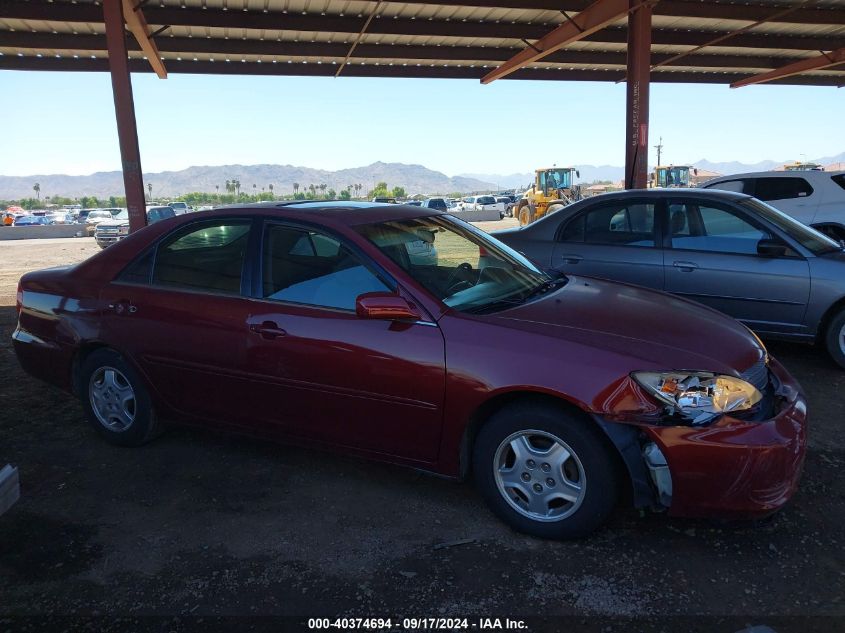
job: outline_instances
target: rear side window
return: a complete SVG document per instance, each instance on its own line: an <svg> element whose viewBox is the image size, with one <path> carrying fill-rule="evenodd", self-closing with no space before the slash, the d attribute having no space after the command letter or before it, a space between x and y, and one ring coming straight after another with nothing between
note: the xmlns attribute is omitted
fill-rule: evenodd
<svg viewBox="0 0 845 633"><path fill-rule="evenodd" d="M832 180L843 189L845 189L845 174L840 174L831 177Z"/></svg>
<svg viewBox="0 0 845 633"><path fill-rule="evenodd" d="M364 293L390 290L387 285L365 266L359 257L333 238L316 232L277 225L268 228L264 235L262 280L263 282L263 298L301 304L348 310L354 310L356 297Z"/></svg>
<svg viewBox="0 0 845 633"><path fill-rule="evenodd" d="M160 244L156 254L152 278L155 285L226 294L240 294L241 278L250 227L249 220L222 220L181 230Z"/></svg>
<svg viewBox="0 0 845 633"><path fill-rule="evenodd" d="M609 205L590 210L569 222L564 229L561 240L567 242L582 242L592 244L618 245L654 247L654 204L631 204L629 205Z"/></svg>
<svg viewBox="0 0 845 633"><path fill-rule="evenodd" d="M712 185L706 184L704 188L709 188L721 190L748 194L753 196L753 181L745 179L741 179L737 180L733 180L723 181Z"/></svg>
<svg viewBox="0 0 845 633"><path fill-rule="evenodd" d="M755 197L763 201L791 199L809 196L813 193L813 189L805 179L797 177L769 177L757 179L754 194Z"/></svg>

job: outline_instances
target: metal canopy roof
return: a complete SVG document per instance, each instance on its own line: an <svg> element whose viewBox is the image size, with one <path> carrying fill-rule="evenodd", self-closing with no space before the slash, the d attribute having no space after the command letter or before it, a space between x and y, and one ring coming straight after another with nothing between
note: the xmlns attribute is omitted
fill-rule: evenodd
<svg viewBox="0 0 845 633"><path fill-rule="evenodd" d="M465 78L478 80L590 6L591 0L427 0L396 2L389 0L141 0L139 8L168 73L336 76ZM723 1L661 0L654 5L651 57L653 82L732 83L793 64L798 74L776 78L770 83L835 86L845 86L845 0L747 0L741 4ZM109 71L102 2L98 0L0 0L0 69L92 71ZM508 79L623 81L626 73L627 14L601 29L507 75ZM145 73L152 70L137 40L129 36L130 70ZM814 68L821 55L827 67Z"/></svg>

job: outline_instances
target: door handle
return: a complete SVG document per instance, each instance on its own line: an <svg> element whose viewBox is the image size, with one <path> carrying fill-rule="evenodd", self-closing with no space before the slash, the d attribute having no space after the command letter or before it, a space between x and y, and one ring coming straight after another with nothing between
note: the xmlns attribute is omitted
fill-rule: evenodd
<svg viewBox="0 0 845 633"><path fill-rule="evenodd" d="M675 261L672 266L676 268L683 272L692 272L698 268L698 265L692 262L682 261Z"/></svg>
<svg viewBox="0 0 845 633"><path fill-rule="evenodd" d="M261 323L255 323L248 325L251 332L258 334L263 338L268 340L287 335L286 331L278 326L274 321L265 321Z"/></svg>
<svg viewBox="0 0 845 633"><path fill-rule="evenodd" d="M114 311L117 315L128 314L133 314L137 312L138 308L129 301L127 300L121 300L114 303L108 304L108 308Z"/></svg>
<svg viewBox="0 0 845 633"><path fill-rule="evenodd" d="M562 261L567 264L577 264L583 260L583 256L571 254L573 255L565 255L561 256Z"/></svg>

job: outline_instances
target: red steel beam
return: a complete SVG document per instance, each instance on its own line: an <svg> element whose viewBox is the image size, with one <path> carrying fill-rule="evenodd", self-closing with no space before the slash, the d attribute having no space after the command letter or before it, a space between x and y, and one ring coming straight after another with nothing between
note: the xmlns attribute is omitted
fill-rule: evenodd
<svg viewBox="0 0 845 633"><path fill-rule="evenodd" d="M829 53L823 53L819 56L795 62L774 70L756 75L731 83L730 88L737 88L749 85L762 83L803 73L809 71L822 69L832 67L845 62L845 46Z"/></svg>
<svg viewBox="0 0 845 633"><path fill-rule="evenodd" d="M641 5L630 13L628 20L628 48L626 120L626 150L625 183L626 189L643 189L647 187L648 173L648 143L651 39L652 10L650 5ZM637 0L630 0L633 10Z"/></svg>
<svg viewBox="0 0 845 633"><path fill-rule="evenodd" d="M125 33L122 0L104 0L103 9L108 49L108 62L112 83L119 143L130 228L130 233L147 225L145 198L133 97Z"/></svg>
<svg viewBox="0 0 845 633"><path fill-rule="evenodd" d="M480 83L488 84L545 57L571 43L582 39L600 30L625 15L631 8L628 0L598 0L574 17L567 20L533 44L528 46L503 64L483 77Z"/></svg>

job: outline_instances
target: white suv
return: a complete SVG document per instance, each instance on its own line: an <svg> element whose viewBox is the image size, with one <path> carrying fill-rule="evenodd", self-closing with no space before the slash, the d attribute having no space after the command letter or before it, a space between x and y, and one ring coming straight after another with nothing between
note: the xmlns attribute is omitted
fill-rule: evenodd
<svg viewBox="0 0 845 633"><path fill-rule="evenodd" d="M837 240L845 240L845 171L826 172L822 171L770 171L730 175L714 179L700 185L704 188L711 188L746 193L766 202L802 222L811 226Z"/></svg>

